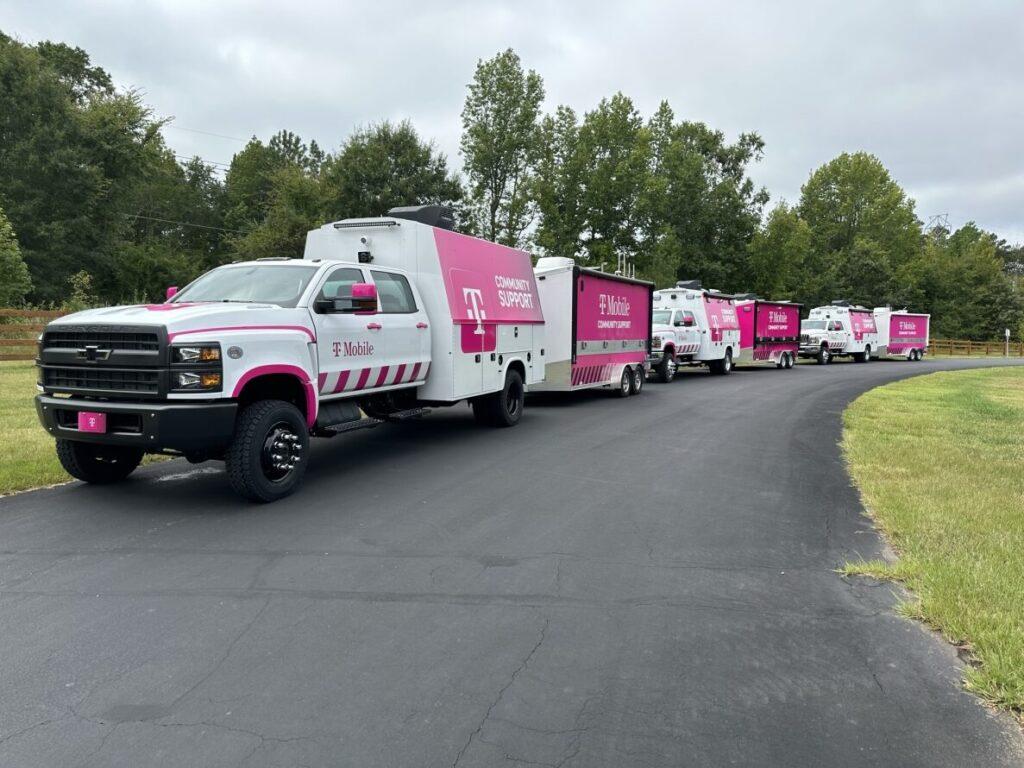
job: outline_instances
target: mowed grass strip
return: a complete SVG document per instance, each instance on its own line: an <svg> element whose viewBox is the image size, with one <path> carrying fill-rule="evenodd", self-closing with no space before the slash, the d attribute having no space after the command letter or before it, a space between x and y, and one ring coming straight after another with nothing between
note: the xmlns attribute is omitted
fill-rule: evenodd
<svg viewBox="0 0 1024 768"><path fill-rule="evenodd" d="M0 362L0 494L63 482L70 479L59 464L54 451L54 441L38 422L34 404L36 370L33 361Z"/></svg>
<svg viewBox="0 0 1024 768"><path fill-rule="evenodd" d="M888 385L862 395L845 413L844 449L853 475L871 515L900 556L894 564L874 561L847 564L846 571L904 582L914 595L900 610L942 632L949 641L965 647L977 663L966 670L966 687L996 704L1024 713L1024 367L937 373Z"/></svg>

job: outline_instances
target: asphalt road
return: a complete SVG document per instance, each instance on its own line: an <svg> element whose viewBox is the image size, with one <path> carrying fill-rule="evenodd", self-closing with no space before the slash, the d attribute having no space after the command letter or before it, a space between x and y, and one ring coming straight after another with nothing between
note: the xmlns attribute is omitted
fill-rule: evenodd
<svg viewBox="0 0 1024 768"><path fill-rule="evenodd" d="M1024 741L1009 717L994 715L959 687L961 667L952 649L919 626L894 615L892 586L842 580L832 569L853 555L878 556L882 545L864 519L837 449L843 405L865 389L912 374L977 363L928 361L741 371L723 379L698 370L623 402L602 393L530 402L522 424L510 431L479 428L465 407L436 412L418 424L387 426L318 443L302 491L282 503L256 507L233 498L218 465L190 466L179 461L145 468L123 486L100 488L73 484L0 500L0 766L250 766L998 766L1024 763Z"/></svg>

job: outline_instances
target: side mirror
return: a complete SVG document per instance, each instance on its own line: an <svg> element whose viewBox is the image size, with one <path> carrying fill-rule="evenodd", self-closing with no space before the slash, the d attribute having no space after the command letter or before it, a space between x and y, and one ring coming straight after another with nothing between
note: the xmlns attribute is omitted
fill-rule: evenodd
<svg viewBox="0 0 1024 768"><path fill-rule="evenodd" d="M354 283L351 288L350 296L331 299L317 299L314 307L315 311L322 314L344 313L367 314L375 314L377 310L377 294L375 285L366 283Z"/></svg>
<svg viewBox="0 0 1024 768"><path fill-rule="evenodd" d="M170 286L166 288L165 301L169 301L177 294L178 290L178 286Z"/></svg>
<svg viewBox="0 0 1024 768"><path fill-rule="evenodd" d="M377 294L376 285L369 283L355 283L352 287L352 301L353 311L360 314L375 314L377 310Z"/></svg>
<svg viewBox="0 0 1024 768"><path fill-rule="evenodd" d="M688 316L683 318L682 325L686 327L691 327L695 325L695 321L693 317Z"/></svg>

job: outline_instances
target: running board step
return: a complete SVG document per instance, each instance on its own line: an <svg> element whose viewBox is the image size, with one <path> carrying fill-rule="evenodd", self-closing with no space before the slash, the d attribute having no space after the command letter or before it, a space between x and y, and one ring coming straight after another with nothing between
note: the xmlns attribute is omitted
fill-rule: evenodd
<svg viewBox="0 0 1024 768"><path fill-rule="evenodd" d="M430 409L425 407L418 407L395 412L382 417L382 421L393 422L391 423L402 422L414 418L422 417L430 412Z"/></svg>
<svg viewBox="0 0 1024 768"><path fill-rule="evenodd" d="M349 432L377 427L384 423L380 420L368 417L364 417L359 419L340 424L323 427L317 427L312 434L318 437L332 437Z"/></svg>

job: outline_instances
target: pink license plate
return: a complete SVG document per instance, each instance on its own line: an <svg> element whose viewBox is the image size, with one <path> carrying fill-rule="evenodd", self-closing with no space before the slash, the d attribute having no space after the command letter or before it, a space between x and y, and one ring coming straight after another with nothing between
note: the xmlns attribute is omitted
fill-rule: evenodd
<svg viewBox="0 0 1024 768"><path fill-rule="evenodd" d="M82 432L99 433L105 433L107 426L107 415L104 413L84 411L78 412L78 430Z"/></svg>

